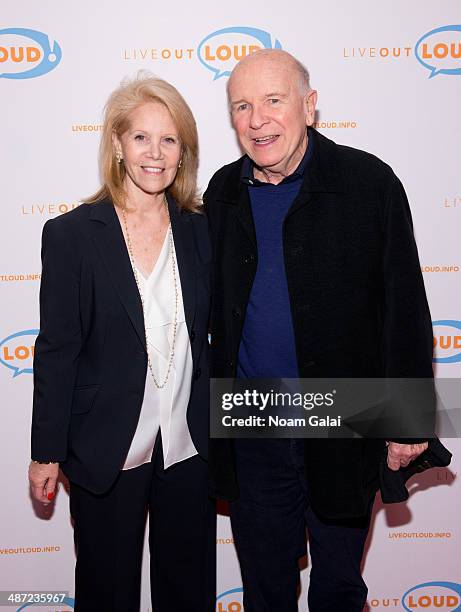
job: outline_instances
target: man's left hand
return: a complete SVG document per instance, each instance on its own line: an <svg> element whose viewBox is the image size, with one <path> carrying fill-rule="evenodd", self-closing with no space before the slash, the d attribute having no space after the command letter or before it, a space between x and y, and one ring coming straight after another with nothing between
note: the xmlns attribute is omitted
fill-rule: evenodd
<svg viewBox="0 0 461 612"><path fill-rule="evenodd" d="M423 452L428 448L428 442L413 444L402 444L395 442L389 442L388 447L387 464L390 469L396 471L400 469L400 467L406 467Z"/></svg>

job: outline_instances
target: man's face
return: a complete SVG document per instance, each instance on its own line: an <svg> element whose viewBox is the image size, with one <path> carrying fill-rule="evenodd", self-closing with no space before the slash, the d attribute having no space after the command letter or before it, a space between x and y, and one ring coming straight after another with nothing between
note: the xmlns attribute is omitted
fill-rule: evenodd
<svg viewBox="0 0 461 612"><path fill-rule="evenodd" d="M291 63L278 59L264 57L253 60L244 65L238 66L232 76L229 85L229 93L232 121L242 148L266 177L274 175L277 182L293 172L301 160L307 145L306 127L313 123L315 110L316 92L312 91L304 95L300 91L298 74Z"/></svg>

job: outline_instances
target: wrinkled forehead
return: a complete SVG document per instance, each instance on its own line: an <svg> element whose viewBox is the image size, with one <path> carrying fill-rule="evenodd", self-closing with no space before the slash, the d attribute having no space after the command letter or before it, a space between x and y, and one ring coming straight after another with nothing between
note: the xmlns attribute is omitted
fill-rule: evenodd
<svg viewBox="0 0 461 612"><path fill-rule="evenodd" d="M228 88L228 95L230 101L236 98L244 97L252 95L262 95L273 92L285 93L289 93L298 77L297 71L295 65L285 58L254 57L256 58L247 57L235 67L229 79Z"/></svg>

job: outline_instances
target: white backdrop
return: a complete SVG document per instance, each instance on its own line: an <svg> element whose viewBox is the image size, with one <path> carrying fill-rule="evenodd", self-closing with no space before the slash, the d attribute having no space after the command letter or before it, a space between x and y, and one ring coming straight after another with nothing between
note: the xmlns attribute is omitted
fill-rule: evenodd
<svg viewBox="0 0 461 612"><path fill-rule="evenodd" d="M461 18L458 0L430 1L325 0L316 3L297 0L282 3L254 0L243 5L204 2L134 3L107 1L70 3L47 0L37 3L20 0L2 5L0 32L0 99L3 106L0 148L2 175L1 191L0 344L1 424L0 431L0 590L68 590L72 598L74 553L67 494L62 485L54 505L46 511L31 504L27 481L32 382L32 349L37 332L41 229L45 221L74 207L98 187L97 154L102 106L122 78L144 68L172 82L188 100L198 122L201 149L200 184L203 190L214 170L240 155L227 115L225 96L226 73L235 63L235 56L259 46L282 46L306 64L319 95L318 129L336 141L373 152L390 164L403 181L409 196L428 296L434 322L438 377L458 377L461 371L461 262L459 241L461 214L460 164ZM363 572L369 587L368 609L425 610L461 610L460 527L461 495L457 474L461 444L452 438L445 442L457 455L449 469L438 469L416 479L409 503L384 508L378 499ZM218 527L218 612L241 611L241 583L228 518L220 515ZM143 578L143 611L150 610L146 550ZM305 611L309 566L302 571L303 590L299 609ZM72 610L71 599L67 605L49 609ZM20 604L4 609L19 610Z"/></svg>

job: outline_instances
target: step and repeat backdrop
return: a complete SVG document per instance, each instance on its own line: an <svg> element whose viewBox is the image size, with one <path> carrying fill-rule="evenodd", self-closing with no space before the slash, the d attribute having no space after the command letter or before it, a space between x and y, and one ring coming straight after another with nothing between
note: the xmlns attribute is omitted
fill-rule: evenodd
<svg viewBox="0 0 461 612"><path fill-rule="evenodd" d="M280 3L257 0L247 4L203 2L133 3L107 1L71 3L45 0L37 4L19 0L2 5L0 28L1 169L0 210L2 237L0 244L0 479L0 591L69 591L69 598L48 610L73 610L73 536L66 485L62 481L55 503L46 510L32 503L27 482L34 342L39 328L40 240L43 223L78 206L98 185L97 161L102 109L107 97L123 78L145 69L173 83L189 102L198 123L200 139L200 186L203 191L216 168L240 156L227 111L225 89L229 73L238 59L255 49L279 47L290 51L309 68L313 87L320 93L316 128L335 141L372 152L389 163L405 185L412 208L416 236L434 325L435 369L438 378L455 378L461 375L461 179L460 174L461 14L458 0L436 2L356 0L291 1ZM435 469L414 479L408 503L385 507L377 497L363 573L369 586L368 610L461 610L461 527L461 487L457 475L461 445L456 438L443 438L455 455L450 469ZM243 611L241 581L229 522L224 506L218 518L218 612ZM308 556L302 563L302 588L298 609L307 611L306 595L310 565ZM142 611L150 610L147 546L144 555ZM23 610L24 604L10 600L8 610ZM95 609L102 603L95 592Z"/></svg>

